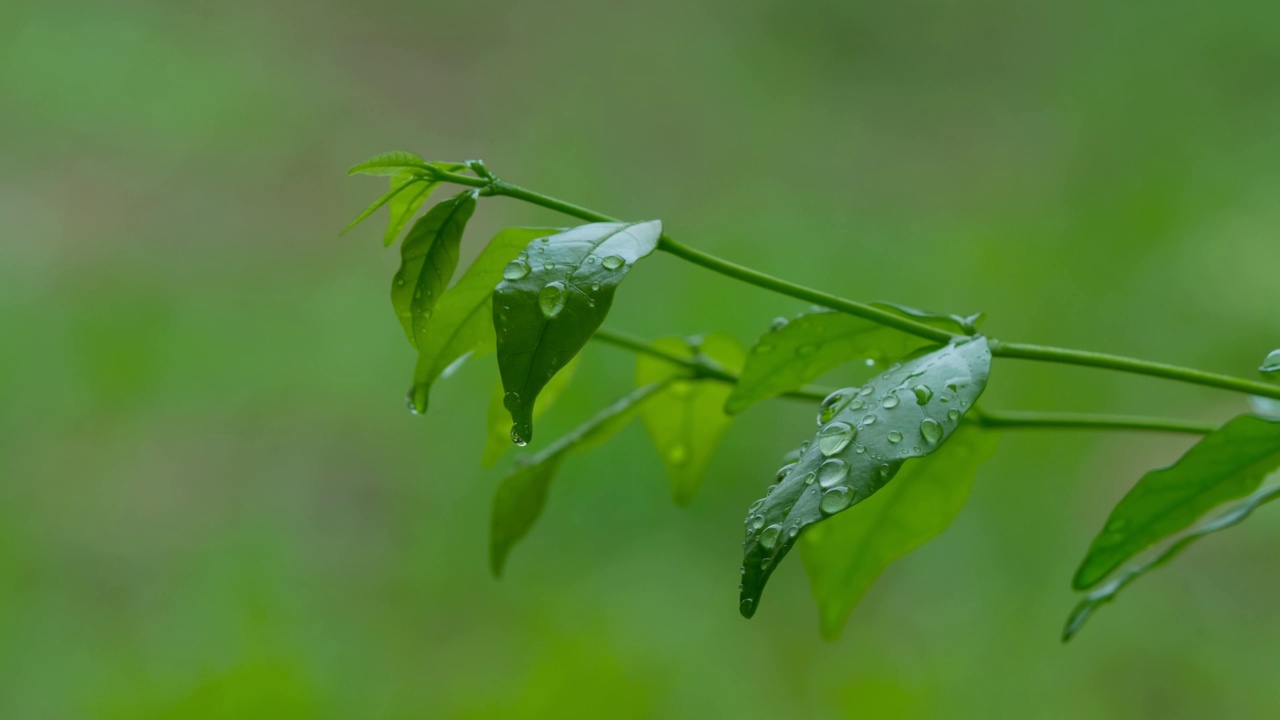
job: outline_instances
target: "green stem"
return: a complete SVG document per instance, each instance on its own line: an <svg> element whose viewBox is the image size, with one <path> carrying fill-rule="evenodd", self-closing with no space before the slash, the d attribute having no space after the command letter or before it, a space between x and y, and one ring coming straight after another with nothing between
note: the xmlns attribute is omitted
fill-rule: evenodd
<svg viewBox="0 0 1280 720"><path fill-rule="evenodd" d="M1204 435L1213 431L1213 427L1198 423L1157 417L1077 413L1062 413L1023 411L1005 411L984 409L970 414L971 418L981 426L999 429L1051 429L1160 431L1198 435Z"/></svg>
<svg viewBox="0 0 1280 720"><path fill-rule="evenodd" d="M1280 385L1249 380L1177 366L1100 353L988 339L994 356L1094 367L1162 378L1193 384L1280 399ZM659 241L659 249L710 270L774 292L870 320L936 342L948 342L957 337L946 331L855 301L796 284L728 261L679 243L664 234ZM507 196L591 222L618 222L616 218L497 179L481 178L432 168L427 171L438 180L484 189L487 194Z"/></svg>

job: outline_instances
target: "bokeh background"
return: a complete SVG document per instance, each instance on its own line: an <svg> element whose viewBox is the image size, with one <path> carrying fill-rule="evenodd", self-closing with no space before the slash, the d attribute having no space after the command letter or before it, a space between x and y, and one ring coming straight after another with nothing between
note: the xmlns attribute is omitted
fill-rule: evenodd
<svg viewBox="0 0 1280 720"><path fill-rule="evenodd" d="M1204 543L1134 587L1064 648L1056 637L1073 600L1068 577L1110 507L1146 468L1172 461L1189 440L1143 434L1012 434L979 476L969 507L945 535L891 569L854 613L839 643L822 643L800 562L785 563L753 622L736 614L741 517L787 451L812 430L811 408L777 401L751 409L730 430L703 492L687 510L671 506L662 469L636 424L605 449L571 459L553 488L545 516L497 582L486 571L487 504L504 469L479 470L485 409L497 372L488 358L438 386L430 415L411 418L402 402L414 362L386 298L397 254L382 249L376 221L340 239L336 234L384 185L343 171L375 152L403 148L448 161L481 156L505 178L627 218L661 217L675 236L693 245L831 292L955 312L987 311L993 336L1122 353L1250 376L1280 338L1280 3L1262 1L1042 2L701 0L482 2L113 2L8 0L0 11L0 718L20 720L76 718L288 718L1277 717L1274 675L1280 641L1277 510ZM607 324L649 338L723 329L747 343L797 304L657 255L632 273ZM1088 370L999 361L986 400L991 407L1157 413L1219 421L1245 409L1242 397ZM634 359L611 347L590 346L574 388L543 422L542 438L554 437L630 386ZM466 255L504 225L564 222L545 211L500 199L483 201L468 233Z"/></svg>

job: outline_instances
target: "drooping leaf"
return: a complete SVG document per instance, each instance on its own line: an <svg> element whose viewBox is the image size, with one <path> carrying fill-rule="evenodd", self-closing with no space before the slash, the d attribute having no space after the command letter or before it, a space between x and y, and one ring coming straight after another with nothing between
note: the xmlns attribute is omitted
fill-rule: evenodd
<svg viewBox="0 0 1280 720"><path fill-rule="evenodd" d="M477 191L468 190L436 205L413 225L401 246L401 266L392 280L391 295L393 307L411 344L418 347L423 343L436 305L445 291L459 260L460 244L466 224L475 208Z"/></svg>
<svg viewBox="0 0 1280 720"><path fill-rule="evenodd" d="M448 368L464 357L476 357L491 351L494 347L491 306L494 286L501 280L504 268L534 239L559 232L556 228L511 228L499 232L476 258L454 286L443 295L428 321L419 349L411 398L414 409L419 413L427 411L430 387Z"/></svg>
<svg viewBox="0 0 1280 720"><path fill-rule="evenodd" d="M678 505L687 505L700 487L713 454L724 432L733 419L723 411L724 403L732 389L732 384L710 379L694 380L686 377L687 371L677 365L649 355L640 355L637 359L637 385L669 380L670 384L645 405L641 417L648 433L667 470L673 499ZM744 354L742 346L732 337L716 333L689 341L676 338L656 340L655 346L674 355L692 358L699 356L734 374L741 370Z"/></svg>
<svg viewBox="0 0 1280 720"><path fill-rule="evenodd" d="M958 334L975 335L985 320L985 313L980 312L965 316L932 312L897 303L886 301L876 301L869 304L881 309L890 310L907 317L917 320L934 327Z"/></svg>
<svg viewBox="0 0 1280 720"><path fill-rule="evenodd" d="M390 182L393 189L401 182L409 183L405 189L392 197L388 203L389 218L388 225L384 238L384 246L391 246L401 232L439 183L434 182L420 176L408 175L398 175L392 177Z"/></svg>
<svg viewBox="0 0 1280 720"><path fill-rule="evenodd" d="M942 450L904 466L892 482L855 509L808 528L800 538L801 555L819 611L821 635L830 641L838 637L850 613L886 567L943 532L960 512L969 496L978 467L992 455L1000 435L969 425L960 427Z"/></svg>
<svg viewBox="0 0 1280 720"><path fill-rule="evenodd" d="M490 400L486 421L486 440L482 455L482 466L487 468L493 466L513 445L510 433L510 417L503 404L504 391L500 380L495 386ZM578 355L563 367L544 387L535 405L533 416L535 421L542 416L559 398L571 383L580 358ZM486 324L492 337L491 325Z"/></svg>
<svg viewBox="0 0 1280 720"><path fill-rule="evenodd" d="M1236 525L1248 518L1253 511L1280 496L1280 486L1272 486L1255 492L1244 501L1217 517L1202 524L1181 537L1147 562L1126 570L1111 580L1089 592L1072 611L1064 627L1062 639L1065 643L1072 638L1099 607L1114 600L1120 591L1135 580L1169 561L1201 538Z"/></svg>
<svg viewBox="0 0 1280 720"><path fill-rule="evenodd" d="M1094 539L1073 580L1073 588L1083 590L1092 587L1137 553L1191 526L1196 520L1223 503L1256 491L1263 478L1280 466L1280 422L1244 415L1235 418L1202 439L1171 466L1147 472L1113 509L1101 533Z"/></svg>
<svg viewBox="0 0 1280 720"><path fill-rule="evenodd" d="M412 169L428 169L428 163L421 157L411 152L405 151L391 151L373 157L348 169L348 175L360 174L375 175L397 175Z"/></svg>
<svg viewBox="0 0 1280 720"><path fill-rule="evenodd" d="M493 321L497 337L498 361L505 391L504 402L513 419L513 434L527 443L532 437L532 410L538 394L551 377L584 346L606 317L617 288L634 263L654 251L662 231L659 220L640 223L597 223L580 226L530 244L494 291Z"/></svg>
<svg viewBox="0 0 1280 720"><path fill-rule="evenodd" d="M392 179L390 189L376 200L363 211L338 234L342 236L369 217L375 212L415 184L417 179L410 175L403 175Z"/></svg>
<svg viewBox="0 0 1280 720"><path fill-rule="evenodd" d="M1261 373L1267 376L1273 376L1280 377L1280 348L1272 351L1267 355L1259 369Z"/></svg>
<svg viewBox="0 0 1280 720"><path fill-rule="evenodd" d="M776 320L772 329L758 340L750 352L740 379L726 403L726 412L735 414L758 402L798 388L840 365L856 361L882 364L930 344L929 341L859 317L821 308L815 308L788 321ZM878 307L956 334L970 334L977 315L966 318L936 314L887 303L872 303ZM861 377L869 377L876 370L863 364Z"/></svg>
<svg viewBox="0 0 1280 720"><path fill-rule="evenodd" d="M758 608L760 596L769 577L806 527L861 503L888 483L907 460L932 454L948 440L985 387L992 357L985 337L975 335L935 349L922 350L860 388L838 390L821 403L818 416L820 428L812 443L802 444L800 460L780 470L776 484L747 511L740 612L749 619Z"/></svg>
<svg viewBox="0 0 1280 720"><path fill-rule="evenodd" d="M663 383L655 383L637 389L602 410L586 422L518 465L516 470L501 482L495 494L492 507L490 531L490 567L495 576L500 576L510 549L528 533L542 512L550 483L567 455L589 450L601 445L622 429L634 416L644 403L663 387Z"/></svg>

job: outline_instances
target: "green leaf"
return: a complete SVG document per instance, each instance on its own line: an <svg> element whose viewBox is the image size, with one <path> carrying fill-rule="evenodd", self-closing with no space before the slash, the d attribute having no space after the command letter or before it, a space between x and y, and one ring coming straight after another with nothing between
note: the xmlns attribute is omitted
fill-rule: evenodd
<svg viewBox="0 0 1280 720"><path fill-rule="evenodd" d="M537 238L558 232L556 228L511 228L502 231L492 238L455 285L444 294L428 321L419 349L411 398L414 410L419 413L427 411L430 387L447 369L465 357L482 355L493 350L495 342L491 320L493 288L502 278L503 269L528 243Z"/></svg>
<svg viewBox="0 0 1280 720"><path fill-rule="evenodd" d="M806 530L800 540L801 555L819 611L821 635L828 640L836 640L852 610L883 571L894 562L942 533L960 512L968 498L979 466L993 455L999 435L970 425L959 427L943 449L904 467L893 482L852 511L833 517Z"/></svg>
<svg viewBox="0 0 1280 720"><path fill-rule="evenodd" d="M416 347L423 343L436 305L446 289L459 260L460 245L465 226L475 208L477 191L469 190L436 205L414 224L401 246L402 264L393 279L391 290L392 304L410 343Z"/></svg>
<svg viewBox="0 0 1280 720"><path fill-rule="evenodd" d="M408 175L393 178L389 191L380 197L363 211L338 234L343 235L362 222L416 182L416 178Z"/></svg>
<svg viewBox="0 0 1280 720"><path fill-rule="evenodd" d="M493 320L497 338L498 361L505 392L504 402L513 419L513 436L527 442L532 439L532 410L538 394L551 377L584 346L607 315L617 287L635 262L655 250L662 230L659 220L640 223L597 223L580 226L530 244L525 253L514 261L495 291Z"/></svg>
<svg viewBox="0 0 1280 720"><path fill-rule="evenodd" d="M1280 486L1273 486L1258 491L1228 511L1190 531L1146 563L1129 569L1108 582L1088 593L1074 609L1068 618L1063 631L1062 639L1065 643L1072 638L1099 607L1114 600L1122 589L1146 573L1166 563L1201 538L1243 522L1256 509L1280 496Z"/></svg>
<svg viewBox="0 0 1280 720"><path fill-rule="evenodd" d="M503 403L504 391L500 381L495 385L489 404L486 422L487 428L486 440L482 456L482 467L492 467L513 444L510 434L511 421ZM534 409L533 417L536 421L557 401L570 384L576 370L580 355L565 365L547 384L540 395ZM490 336L492 337L491 325L486 322L485 326L490 329Z"/></svg>
<svg viewBox="0 0 1280 720"><path fill-rule="evenodd" d="M710 379L696 380L688 378L684 368L656 357L641 354L637 360L637 385L669 380L670 384L646 404L641 416L647 431L667 470L673 499L680 506L691 502L702 482L715 450L732 419L723 411L724 403L732 389L732 384ZM745 353L741 345L731 337L719 333L688 341L676 338L661 339L654 343L656 347L672 354L713 363L734 374L740 372Z"/></svg>
<svg viewBox="0 0 1280 720"><path fill-rule="evenodd" d="M992 359L986 338L977 336L918 353L861 388L848 388L834 392L820 405L818 417L820 428L813 442L802 445L799 461L780 470L775 484L747 513L740 612L749 619L758 608L760 596L769 577L804 529L863 501L886 485L908 459L929 456L946 442L985 387Z"/></svg>
<svg viewBox="0 0 1280 720"><path fill-rule="evenodd" d="M735 414L758 402L798 388L838 366L857 360L882 364L928 345L929 341L859 317L826 309L816 308L787 321L781 318L752 348L739 381L726 403L725 412ZM929 324L951 333L968 334L974 319L940 315L886 303L872 303L880 308ZM861 377L869 376L875 371L867 367Z"/></svg>
<svg viewBox="0 0 1280 720"><path fill-rule="evenodd" d="M407 151L393 151L375 156L348 169L348 175L358 174L377 175L397 175L409 169L417 169L424 170L430 168L422 157Z"/></svg>
<svg viewBox="0 0 1280 720"><path fill-rule="evenodd" d="M388 225L384 238L384 246L392 245L401 232L439 183L428 180L419 176L401 175L391 178L391 188L395 188L398 182L409 182L404 191L396 194L388 201L389 219Z"/></svg>
<svg viewBox="0 0 1280 720"><path fill-rule="evenodd" d="M1138 552L1191 526L1196 520L1224 502L1241 497L1256 490L1264 477L1280 466L1280 423L1244 414L1233 419L1198 442L1173 465L1147 472L1113 509L1101 533L1094 539L1073 580L1074 589L1084 590L1096 584Z"/></svg>
<svg viewBox="0 0 1280 720"><path fill-rule="evenodd" d="M550 484L566 455L586 451L600 446L623 428L646 401L662 388L663 383L655 383L637 389L602 410L585 423L518 465L516 470L502 481L495 494L492 507L490 530L490 566L494 576L500 576L511 548L528 533L542 512Z"/></svg>
<svg viewBox="0 0 1280 720"><path fill-rule="evenodd" d="M886 301L877 301L870 304L881 309L890 310L902 315L925 323L934 327L958 334L971 335L977 334L979 328L985 320L985 313L980 312L966 316L936 313L919 309L909 306Z"/></svg>

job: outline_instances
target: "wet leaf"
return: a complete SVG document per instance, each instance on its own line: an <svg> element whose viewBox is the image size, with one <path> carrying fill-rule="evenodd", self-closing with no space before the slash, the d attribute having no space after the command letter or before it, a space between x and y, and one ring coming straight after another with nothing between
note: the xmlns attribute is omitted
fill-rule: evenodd
<svg viewBox="0 0 1280 720"><path fill-rule="evenodd" d="M419 413L427 411L430 387L446 370L465 357L476 357L492 351L494 347L491 306L494 286L502 279L503 270L529 242L537 238L560 232L554 228L511 228L499 232L485 247L453 287L444 294L428 321L420 344L411 397L414 408Z"/></svg>
<svg viewBox="0 0 1280 720"><path fill-rule="evenodd" d="M838 637L850 613L882 572L891 564L942 533L960 512L968 498L977 469L994 453L999 435L971 425L959 427L942 450L906 465L891 483L856 508L808 528L800 538L801 555L819 611L821 635L830 641Z"/></svg>
<svg viewBox="0 0 1280 720"><path fill-rule="evenodd" d="M1135 580L1172 559L1192 544L1206 536L1234 526L1247 519L1253 511L1280 496L1280 487L1268 487L1254 493L1244 501L1217 517L1204 523L1185 534L1147 562L1126 570L1111 580L1089 592L1072 611L1063 630L1062 641L1067 642L1072 638L1099 607L1114 600L1120 591Z"/></svg>
<svg viewBox="0 0 1280 720"><path fill-rule="evenodd" d="M767 580L805 528L859 504L885 486L909 459L927 456L945 444L985 387L992 358L985 337L977 336L919 352L860 388L848 388L834 392L819 408L819 431L794 465L781 471L776 485L747 512L740 612L747 617L754 615Z"/></svg>
<svg viewBox="0 0 1280 720"><path fill-rule="evenodd" d="M597 223L580 226L530 244L525 253L515 260L494 293L493 321L497 338L498 361L505 391L504 402L513 420L513 434L526 442L532 439L532 410L539 392L561 367L577 354L606 317L617 288L634 263L654 251L661 233L660 221L638 223Z"/></svg>
<svg viewBox="0 0 1280 720"><path fill-rule="evenodd" d="M654 383L637 389L602 410L585 423L524 461L499 485L493 501L490 530L490 567L495 576L501 575L507 557L512 547L528 533L542 512L550 484L566 456L599 447L626 426L642 405L663 387L663 383Z"/></svg>
<svg viewBox="0 0 1280 720"><path fill-rule="evenodd" d="M843 364L857 362L861 371L858 380L872 375L876 370L864 364L869 360L882 367L886 363L932 343L926 340L853 315L817 308L786 321L776 321L772 329L760 338L751 349L739 382L726 403L726 412L735 414L758 402L796 389ZM968 334L976 315L971 318L936 314L887 303L872 303L881 309L888 310L957 334Z"/></svg>
<svg viewBox="0 0 1280 720"><path fill-rule="evenodd" d="M492 467L513 445L510 433L511 421L503 403L504 391L500 380L495 386L490 399L486 420L486 439L481 461L484 468ZM544 387L535 405L533 416L535 421L551 408L569 386L575 373L580 357L579 355L565 365ZM492 338L491 325L486 322Z"/></svg>
<svg viewBox="0 0 1280 720"><path fill-rule="evenodd" d="M475 208L477 191L468 190L436 205L413 225L401 246L401 266L392 280L391 295L393 307L411 344L418 348L424 342L435 307L444 293L458 263L461 241L466 224Z"/></svg>
<svg viewBox="0 0 1280 720"><path fill-rule="evenodd" d="M688 505L705 477L708 466L724 432L733 420L723 409L725 401L732 390L732 384L710 379L688 379L688 370L656 357L641 354L637 359L637 386L670 379L668 385L645 405L641 416L647 431L667 471L673 500L680 505ZM710 362L735 375L741 370L744 354L742 346L732 337L716 333L690 341L677 338L656 340L655 346L674 355Z"/></svg>
<svg viewBox="0 0 1280 720"><path fill-rule="evenodd" d="M1202 439L1171 466L1147 472L1113 509L1102 531L1093 541L1073 580L1074 589L1084 590L1098 583L1137 553L1188 528L1199 518L1225 502L1239 498L1256 490L1265 476L1280 467L1280 422L1245 415L1235 418Z"/></svg>

